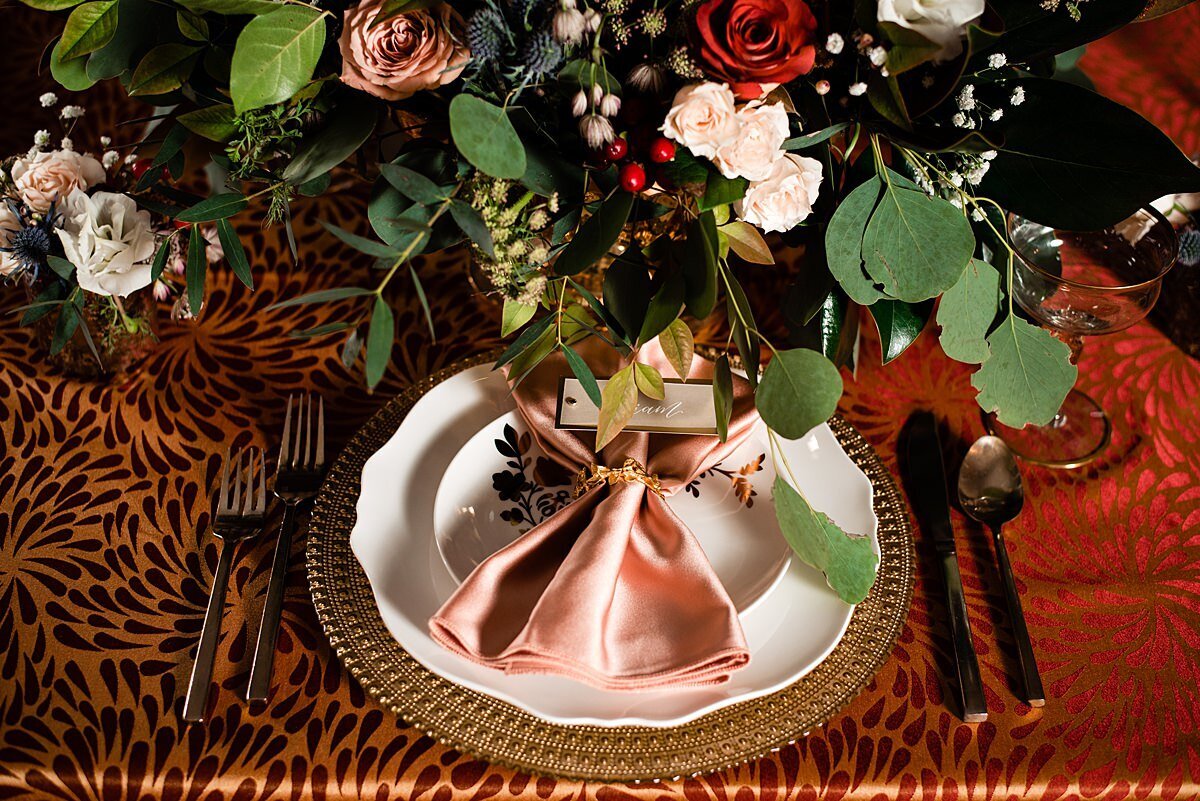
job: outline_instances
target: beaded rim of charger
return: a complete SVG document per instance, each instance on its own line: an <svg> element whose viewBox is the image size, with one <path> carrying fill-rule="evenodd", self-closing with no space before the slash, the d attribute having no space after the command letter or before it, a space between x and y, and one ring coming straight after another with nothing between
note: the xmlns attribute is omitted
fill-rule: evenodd
<svg viewBox="0 0 1200 801"><path fill-rule="evenodd" d="M349 548L363 465L394 433L415 402L435 386L463 370L494 361L499 351L463 359L411 385L372 417L339 455L316 501L305 551L312 601L332 648L366 692L409 724L443 744L520 771L556 777L639 783L681 779L734 766L781 749L820 727L862 691L889 656L907 616L913 595L914 557L912 533L906 505L885 465L859 432L836 415L828 421L841 446L872 483L881 557L878 577L866 600L856 607L845 634L830 654L814 669L780 691L713 711L691 722L671 727L568 725L552 723L485 694L457 685L422 666L393 638L380 617L368 579Z"/></svg>

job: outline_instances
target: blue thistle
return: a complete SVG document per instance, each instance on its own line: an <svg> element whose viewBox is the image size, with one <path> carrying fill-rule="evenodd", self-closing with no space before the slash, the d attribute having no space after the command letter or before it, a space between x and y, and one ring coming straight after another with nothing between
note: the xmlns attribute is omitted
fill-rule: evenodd
<svg viewBox="0 0 1200 801"><path fill-rule="evenodd" d="M1182 232L1179 237L1179 252L1178 259L1179 263L1189 267L1195 266L1200 263L1200 230L1193 230Z"/></svg>
<svg viewBox="0 0 1200 801"><path fill-rule="evenodd" d="M485 7L476 12L469 20L467 26L467 38L473 60L481 64L491 64L500 60L504 53L505 21L502 15L493 7Z"/></svg>
<svg viewBox="0 0 1200 801"><path fill-rule="evenodd" d="M531 79L535 80L553 71L562 63L563 53L561 46L554 38L550 30L543 28L533 35L528 42L524 60L524 65L528 71Z"/></svg>
<svg viewBox="0 0 1200 801"><path fill-rule="evenodd" d="M35 218L27 207L8 197L5 201L12 212L17 218L20 227L15 231L9 231L7 247L0 247L0 251L11 254L18 264L14 274L30 273L35 279L42 268L47 266L47 256L51 253L56 241L53 233L61 216L56 212L54 202L43 217Z"/></svg>

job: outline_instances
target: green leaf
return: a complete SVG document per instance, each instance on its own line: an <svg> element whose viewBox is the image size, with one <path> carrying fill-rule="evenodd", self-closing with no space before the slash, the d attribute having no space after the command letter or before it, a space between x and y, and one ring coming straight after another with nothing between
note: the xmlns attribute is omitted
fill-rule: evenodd
<svg viewBox="0 0 1200 801"><path fill-rule="evenodd" d="M837 208L826 230L825 244L829 270L849 296L858 303L868 305L884 297L865 270L863 256L863 242L867 226L879 200L882 184L878 176L873 176L848 194Z"/></svg>
<svg viewBox="0 0 1200 801"><path fill-rule="evenodd" d="M259 15L271 13L279 9L281 5L273 0L178 0L180 5L194 12L211 12L226 15Z"/></svg>
<svg viewBox="0 0 1200 801"><path fill-rule="evenodd" d="M71 91L83 91L91 87L96 81L87 74L87 57L81 57L65 61L61 57L61 50L62 42L61 40L52 48L50 66L52 77L62 86Z"/></svg>
<svg viewBox="0 0 1200 801"><path fill-rule="evenodd" d="M802 150L824 142L849 127L850 123L844 122L834 124L809 134L791 138L784 141L782 149L790 151Z"/></svg>
<svg viewBox="0 0 1200 801"><path fill-rule="evenodd" d="M212 141L223 143L232 138L236 132L233 107L227 104L218 104L198 109L179 115L176 120L186 128L196 134Z"/></svg>
<svg viewBox="0 0 1200 801"><path fill-rule="evenodd" d="M151 271L151 281L157 281L161 276L165 268L167 258L170 252L171 240L171 236L164 237L156 252L152 262Z"/></svg>
<svg viewBox="0 0 1200 801"><path fill-rule="evenodd" d="M635 362L635 383L642 394L654 400L663 400L665 396L665 386L661 375L657 369L650 365Z"/></svg>
<svg viewBox="0 0 1200 801"><path fill-rule="evenodd" d="M932 312L933 301L927 301L917 304L912 304L890 299L883 299L870 307L872 316L879 332L884 365L896 358L914 343L924 328Z"/></svg>
<svg viewBox="0 0 1200 801"><path fill-rule="evenodd" d="M341 287L317 291L283 301L273 305L269 309L279 309L299 305L334 301L348 298L375 294L372 290L360 287Z"/></svg>
<svg viewBox="0 0 1200 801"><path fill-rule="evenodd" d="M333 224L321 220L321 225L340 240L352 248L375 258L396 260L402 252L388 245L349 232Z"/></svg>
<svg viewBox="0 0 1200 801"><path fill-rule="evenodd" d="M732 273L727 267L723 267L725 277L728 282L727 303L728 308L727 315L731 328L732 337L742 359L747 378L752 386L757 386L759 367L761 362L760 339L750 305L743 289Z"/></svg>
<svg viewBox="0 0 1200 801"><path fill-rule="evenodd" d="M296 186L297 191L302 195L308 197L315 197L320 195L327 191L332 181L332 172L326 172Z"/></svg>
<svg viewBox="0 0 1200 801"><path fill-rule="evenodd" d="M750 182L742 177L728 178L718 172L710 172L707 179L705 191L698 203L698 210L703 211L730 204L742 199Z"/></svg>
<svg viewBox="0 0 1200 801"><path fill-rule="evenodd" d="M177 12L177 23L180 33L187 38L194 41L203 42L209 38L209 26L204 18L191 12L182 9Z"/></svg>
<svg viewBox="0 0 1200 801"><path fill-rule="evenodd" d="M368 387L373 389L381 380L391 355L395 333L394 316L392 310L383 297L379 296L375 300L369 326L366 344L366 378Z"/></svg>
<svg viewBox="0 0 1200 801"><path fill-rule="evenodd" d="M879 560L869 537L847 535L827 515L812 508L804 497L781 476L777 475L773 484L773 495L777 519L785 539L799 558L807 564L823 572L829 585L843 601L856 605L866 598L875 580Z"/></svg>
<svg viewBox="0 0 1200 801"><path fill-rule="evenodd" d="M658 340L665 356L680 379L686 381L689 376L694 356L694 339L689 327L682 319L676 319L663 331L658 336Z"/></svg>
<svg viewBox="0 0 1200 801"><path fill-rule="evenodd" d="M626 339L633 340L642 328L651 298L651 280L644 264L615 261L606 271L603 282L603 301L605 306L617 320Z"/></svg>
<svg viewBox="0 0 1200 801"><path fill-rule="evenodd" d="M519 179L524 175L526 168L525 150L516 131L504 110L476 96L463 93L455 96L449 105L449 123L454 144L466 159L479 170L495 178L508 179Z"/></svg>
<svg viewBox="0 0 1200 801"><path fill-rule="evenodd" d="M436 5L442 0L384 0L378 12L371 22L370 27L373 27L395 16L419 9Z"/></svg>
<svg viewBox="0 0 1200 801"><path fill-rule="evenodd" d="M78 5L83 0L20 0L24 5L42 11L60 11L68 9Z"/></svg>
<svg viewBox="0 0 1200 801"><path fill-rule="evenodd" d="M546 315L535 322L523 331L517 338L501 355L497 360L493 369L498 369L513 361L524 351L532 345L540 337L549 331L554 319L554 315Z"/></svg>
<svg viewBox="0 0 1200 801"><path fill-rule="evenodd" d="M916 31L890 22L880 21L879 26L881 31L893 45L887 55L887 68L890 74L899 75L933 59L941 49L941 45L935 43Z"/></svg>
<svg viewBox="0 0 1200 801"><path fill-rule="evenodd" d="M606 93L621 95L621 83L610 73L606 69L590 59L579 58L568 62L559 73L559 79L570 85L588 90L597 85Z"/></svg>
<svg viewBox="0 0 1200 801"><path fill-rule="evenodd" d="M567 280L575 291L581 296L592 310L609 328L615 337L619 338L630 350L633 346L633 342L625 339L620 329L620 324L608 309L603 306L587 289L573 280L568 278Z"/></svg>
<svg viewBox="0 0 1200 801"><path fill-rule="evenodd" d="M74 335L79 326L81 318L75 303L70 299L61 304L55 327L50 344L50 355L56 355L64 348Z"/></svg>
<svg viewBox="0 0 1200 801"><path fill-rule="evenodd" d="M768 245L759 230L751 224L743 221L731 221L719 227L718 231L728 239L731 249L740 257L747 262L755 264L770 265L774 264L774 258Z"/></svg>
<svg viewBox="0 0 1200 801"><path fill-rule="evenodd" d="M686 288L685 298L687 309L696 319L703 319L710 314L715 306L717 294L717 250L718 236L714 214L709 211L701 213L689 226L683 249L683 271Z"/></svg>
<svg viewBox="0 0 1200 801"><path fill-rule="evenodd" d="M192 225L189 230L189 240L187 253L185 274L188 304L193 315L198 316L203 305L207 269L206 246L206 241L196 225Z"/></svg>
<svg viewBox="0 0 1200 801"><path fill-rule="evenodd" d="M465 234L469 237L482 252L490 258L495 258L493 238L491 232L481 214L471 204L456 199L451 201L449 209L452 217Z"/></svg>
<svg viewBox="0 0 1200 801"><path fill-rule="evenodd" d="M305 137L281 175L284 180L293 185L301 185L327 172L354 154L370 136L377 124L379 105L377 101L364 93L348 92L339 97L336 109L331 111L324 126Z"/></svg>
<svg viewBox="0 0 1200 801"><path fill-rule="evenodd" d="M583 224L560 254L554 264L554 270L559 275L574 275L592 266L605 257L618 238L629 217L634 199L634 194L618 190L608 197Z"/></svg>
<svg viewBox="0 0 1200 801"><path fill-rule="evenodd" d="M733 389L732 374L729 359L727 353L722 353L716 360L714 366L713 391L716 427L720 441L725 442L728 437L728 429L731 418L733 403Z"/></svg>
<svg viewBox="0 0 1200 801"><path fill-rule="evenodd" d="M1009 63L1028 62L1068 50L1099 38L1134 20L1148 4L1143 0L1108 0L1083 9L1079 19L1075 19L1063 8L1054 9L1026 0L994 0L988 4L1003 18L1004 30L1000 35L991 39L988 47L972 53L972 63L984 64L988 54L1001 52L1007 55Z"/></svg>
<svg viewBox="0 0 1200 801"><path fill-rule="evenodd" d="M288 100L309 82L322 52L325 38L325 13L306 6L284 5L271 12L254 18L242 30L237 39L231 64L230 91L235 109L239 113Z"/></svg>
<svg viewBox="0 0 1200 801"><path fill-rule="evenodd" d="M61 58L66 61L86 55L99 49L108 43L116 32L118 19L118 9L117 0L94 0L76 6L68 18L62 33L61 44Z"/></svg>
<svg viewBox="0 0 1200 801"><path fill-rule="evenodd" d="M433 317L423 285L412 261L408 263L409 272L414 284L414 288L421 306L424 313L432 341L436 343L436 334Z"/></svg>
<svg viewBox="0 0 1200 801"><path fill-rule="evenodd" d="M202 48L198 46L171 43L158 46L152 49L142 58L131 77L128 90L130 95L161 95L179 88L191 73Z"/></svg>
<svg viewBox="0 0 1200 801"><path fill-rule="evenodd" d="M345 330L354 324L349 321L334 321L307 329L289 332L288 336L297 339L308 339L327 335Z"/></svg>
<svg viewBox="0 0 1200 801"><path fill-rule="evenodd" d="M940 343L947 356L961 362L978 364L987 360L990 351L985 338L995 319L1000 298L1000 277L994 266L974 258L968 265L959 281L943 294L939 304L936 321L941 328Z"/></svg>
<svg viewBox="0 0 1200 801"><path fill-rule="evenodd" d="M244 285L250 289L254 288L252 273L245 251L238 236L231 223L226 219L222 219L217 222L217 232L225 257L234 273Z"/></svg>
<svg viewBox="0 0 1200 801"><path fill-rule="evenodd" d="M174 124L169 129L160 145L158 150L150 164L149 170L155 170L166 164L177 154L181 151L189 136L188 128L178 124Z"/></svg>
<svg viewBox="0 0 1200 801"><path fill-rule="evenodd" d="M778 352L768 364L755 394L756 406L765 423L786 439L798 439L805 436L813 428L829 419L835 412L843 390L843 383L840 373L831 361L815 351L803 348L797 348Z"/></svg>
<svg viewBox="0 0 1200 801"><path fill-rule="evenodd" d="M381 173L390 184L407 197L418 203L430 205L439 203L446 199L447 191L423 175L398 164L381 164L380 169Z"/></svg>
<svg viewBox="0 0 1200 801"><path fill-rule="evenodd" d="M85 64L88 77L94 80L103 80L121 76L132 69L134 55L141 52L156 40L156 35L163 25L169 25L171 18L169 11L163 6L156 5L152 0L118 0L118 19L116 31L107 44L90 54Z"/></svg>
<svg viewBox="0 0 1200 801"><path fill-rule="evenodd" d="M578 163L566 158L560 153L549 148L526 145L526 170L520 180L523 185L544 197L548 197L556 192L560 192L560 197L579 197L585 184L584 172Z"/></svg>
<svg viewBox="0 0 1200 801"><path fill-rule="evenodd" d="M1050 79L1028 78L998 82L1006 97L1017 87L1024 89L1026 99L1021 105L1009 107L999 125L1004 141L977 193L995 199L1003 208L1047 225L1072 230L1096 230L1119 222L1150 201L1170 193L1200 191L1200 169L1191 163L1167 136L1135 112L1082 87Z"/></svg>
<svg viewBox="0 0 1200 801"><path fill-rule="evenodd" d="M682 276L676 271L659 270L652 285L658 285L644 313L643 320L637 336L637 343L644 344L655 338L674 321L678 318L684 304L685 288Z"/></svg>
<svg viewBox="0 0 1200 801"><path fill-rule="evenodd" d="M48 255L47 260L48 264L54 273L65 280L69 280L75 271L75 265L68 260L54 255Z"/></svg>
<svg viewBox="0 0 1200 801"><path fill-rule="evenodd" d="M1005 425L1018 428L1028 424L1045 425L1051 422L1077 379L1077 367L1070 362L1070 347L1046 331L1010 314L987 339L990 355L970 381L979 392L977 401L985 411L995 412L999 421Z"/></svg>
<svg viewBox="0 0 1200 801"><path fill-rule="evenodd" d="M592 402L599 409L603 404L602 396L598 383L591 369L575 350L565 344L561 347L565 357L573 373L578 380Z"/></svg>
<svg viewBox="0 0 1200 801"><path fill-rule="evenodd" d="M907 180L889 170L884 193L866 228L862 244L862 253L866 271L891 297L908 302L919 302L939 295L955 283L974 252L975 240L971 226L961 211L942 199L929 197L922 192L901 185Z"/></svg>
<svg viewBox="0 0 1200 801"><path fill-rule="evenodd" d="M347 370L351 370L363 348L364 340L360 327L356 327L347 337L342 349L340 356L342 363Z"/></svg>
<svg viewBox="0 0 1200 801"><path fill-rule="evenodd" d="M506 337L523 326L530 321L538 308L535 304L525 304L506 297L503 303L501 336Z"/></svg>
<svg viewBox="0 0 1200 801"><path fill-rule="evenodd" d="M227 218L236 214L247 206L248 202L246 197L238 193L231 193L217 194L192 206L180 213L176 218L179 222L196 223L202 223Z"/></svg>
<svg viewBox="0 0 1200 801"><path fill-rule="evenodd" d="M614 438L624 427L635 412L639 395L633 365L628 365L609 378L603 390L596 436L596 451L598 452Z"/></svg>

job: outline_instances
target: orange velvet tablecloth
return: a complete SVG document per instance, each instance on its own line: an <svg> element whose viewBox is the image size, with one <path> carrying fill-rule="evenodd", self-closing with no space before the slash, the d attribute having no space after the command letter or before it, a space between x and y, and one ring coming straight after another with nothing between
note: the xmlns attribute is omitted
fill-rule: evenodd
<svg viewBox="0 0 1200 801"><path fill-rule="evenodd" d="M9 290L0 304L0 798L36 797L106 801L337 798L419 801L503 799L694 801L869 798L1192 799L1200 794L1200 368L1148 323L1088 345L1079 384L1111 410L1116 430L1107 458L1075 473L1026 468L1027 510L1011 528L1010 547L1048 694L1044 710L1016 700L1015 659L989 540L960 518L960 561L991 715L986 723L966 726L952 712L952 667L941 583L923 532L916 531L919 571L912 611L890 658L869 687L825 728L767 758L719 774L657 785L605 785L518 775L446 748L406 726L368 697L334 656L314 616L302 563L303 535L296 540L270 703L252 714L239 698L248 676L247 618L258 624L271 545L267 537L236 562L216 666L215 711L208 725L183 727L178 713L218 551L206 528L220 457L231 444L275 445L288 391L318 390L332 409L333 442L340 445L390 396L422 375L497 343L497 309L468 293L460 257L429 259L420 267L437 319L438 339L432 342L411 286L394 287L399 333L388 375L374 396L364 392L361 371L341 367L337 337L303 342L287 336L349 308L268 309L282 298L371 278L370 266L320 229L321 218L358 231L366 228L359 192L299 204L295 218L303 263L293 266L280 230L241 220L259 288L249 293L223 267L210 274L211 297L199 323L162 323L161 344L137 374L121 387L66 380L41 365L30 334L7 312L23 301ZM1158 123L1191 155L1200 150L1200 4L1094 44L1082 63L1100 89ZM894 468L898 430L912 410L932 407L965 442L982 433L967 368L945 358L929 333L886 369L870 336L840 409ZM0 59L5 63L3 153L22 149L36 127L36 96L51 85L30 71L52 31L47 18L9 9L0 28ZM114 123L136 115L113 89L98 88L71 101L89 105L88 128L122 138Z"/></svg>

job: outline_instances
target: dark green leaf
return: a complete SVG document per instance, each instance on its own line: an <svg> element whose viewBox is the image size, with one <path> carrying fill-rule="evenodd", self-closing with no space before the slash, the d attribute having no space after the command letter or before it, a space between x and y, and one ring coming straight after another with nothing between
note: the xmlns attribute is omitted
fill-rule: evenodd
<svg viewBox="0 0 1200 801"><path fill-rule="evenodd" d="M181 222L194 223L200 223L213 221L230 217L244 209L248 203L247 198L239 193L222 193L206 199L181 212L176 219Z"/></svg>
<svg viewBox="0 0 1200 801"><path fill-rule="evenodd" d="M299 305L334 301L348 298L375 294L372 290L359 287L339 287L310 293L283 301L272 306L271 309L277 309Z"/></svg>
<svg viewBox="0 0 1200 801"><path fill-rule="evenodd" d="M51 341L50 348L51 355L58 354L73 337L79 325L81 317L74 303L69 300L60 305L60 309Z"/></svg>
<svg viewBox="0 0 1200 801"><path fill-rule="evenodd" d="M76 6L67 19L60 42L62 59L67 62L93 52L108 44L116 32L118 20L118 5L116 0L96 0Z"/></svg>
<svg viewBox="0 0 1200 801"><path fill-rule="evenodd" d="M634 198L634 194L618 190L604 201L593 215L582 225L568 245L562 251L554 264L554 270L559 275L574 275L594 265L606 255L617 240L629 217Z"/></svg>
<svg viewBox="0 0 1200 801"><path fill-rule="evenodd" d="M829 585L844 602L851 604L860 603L866 598L875 581L879 560L869 536L849 536L823 513L813 509L802 495L785 480L782 475L777 475L773 484L773 496L777 519L784 537L798 557L807 564L823 572Z"/></svg>
<svg viewBox="0 0 1200 801"><path fill-rule="evenodd" d="M328 172L356 152L373 132L377 121L379 104L365 93L349 92L339 97L337 108L329 114L326 124L315 132L305 137L297 151L283 171L282 178L292 185L300 185Z"/></svg>
<svg viewBox="0 0 1200 801"><path fill-rule="evenodd" d="M154 170L164 165L181 151L189 136L189 130L176 122L168 131L160 145L159 149L151 163L149 169Z"/></svg>
<svg viewBox="0 0 1200 801"><path fill-rule="evenodd" d="M626 339L633 340L642 328L652 295L651 280L644 265L616 260L606 271L603 283L603 300L605 306L617 320Z"/></svg>
<svg viewBox="0 0 1200 801"><path fill-rule="evenodd" d="M80 57L65 61L61 59L61 39L52 50L50 64L51 73L54 79L65 88L71 91L83 91L93 86L96 80L88 76L86 68L88 61L88 57Z"/></svg>
<svg viewBox="0 0 1200 801"><path fill-rule="evenodd" d="M376 298L371 316L366 343L366 378L368 387L373 388L380 382L386 369L391 353L395 336L394 316L392 310L382 296Z"/></svg>
<svg viewBox="0 0 1200 801"><path fill-rule="evenodd" d="M474 95L462 93L454 96L449 108L449 121L454 144L466 159L479 170L495 178L518 179L524 175L526 168L525 150L516 131L504 110Z"/></svg>
<svg viewBox="0 0 1200 801"><path fill-rule="evenodd" d="M422 284L414 266L410 260L408 267L414 284L415 290L426 318L432 341L436 343L436 333L432 313Z"/></svg>
<svg viewBox="0 0 1200 801"><path fill-rule="evenodd" d="M1009 63L1027 62L1066 51L1099 38L1133 21L1146 6L1145 0L1106 0L1083 9L1079 19L1073 19L1065 8L1052 9L1026 0L994 0L990 4L1004 20L1003 32L990 40L987 47L972 54L972 64L983 65L990 54L1005 53Z"/></svg>
<svg viewBox="0 0 1200 801"><path fill-rule="evenodd" d="M585 184L584 171L576 162L566 158L560 153L549 148L535 147L526 145L526 170L521 179L521 183L543 197L548 197L556 192L569 197L579 197Z"/></svg>
<svg viewBox="0 0 1200 801"><path fill-rule="evenodd" d="M204 300L206 275L207 271L206 241L196 225L192 225L189 230L189 240L187 254L185 274L188 304L193 315L198 316Z"/></svg>
<svg viewBox="0 0 1200 801"><path fill-rule="evenodd" d="M565 358L573 373L593 403L599 409L602 403L601 393L595 377L592 371L583 359L570 347L564 344L562 348Z"/></svg>
<svg viewBox="0 0 1200 801"><path fill-rule="evenodd" d="M293 338L302 339L309 339L327 335L345 330L354 324L349 321L334 321L303 330L290 332L289 336Z"/></svg>
<svg viewBox="0 0 1200 801"><path fill-rule="evenodd" d="M236 131L234 124L234 115L233 106L226 104L216 104L182 114L177 117L177 121L186 128L194 133L212 141L223 143L232 138Z"/></svg>
<svg viewBox="0 0 1200 801"><path fill-rule="evenodd" d="M914 343L923 330L932 312L933 301L926 301L916 304L912 304L890 299L882 299L870 307L874 319L880 336L883 363L886 364L896 358Z"/></svg>
<svg viewBox="0 0 1200 801"><path fill-rule="evenodd" d="M758 384L758 374L761 357L760 348L760 339L749 302L740 284L728 268L723 268L728 282L727 303L728 308L727 313L734 341L742 358L747 377L752 387Z"/></svg>
<svg viewBox="0 0 1200 801"><path fill-rule="evenodd" d="M647 343L656 337L678 318L684 303L685 287L682 275L677 271L658 270L652 285L653 293L645 313L637 338L639 344Z"/></svg>
<svg viewBox="0 0 1200 801"><path fill-rule="evenodd" d="M54 273L65 280L70 279L75 270L75 265L68 260L54 255L47 255L47 262Z"/></svg>
<svg viewBox="0 0 1200 801"><path fill-rule="evenodd" d="M824 142L849 127L850 123L844 122L831 125L815 132L786 140L781 147L785 150L792 151L802 150Z"/></svg>
<svg viewBox="0 0 1200 801"><path fill-rule="evenodd" d="M163 273L170 250L172 237L164 237L156 252L152 262L151 273L151 281L157 281Z"/></svg>
<svg viewBox="0 0 1200 801"><path fill-rule="evenodd" d="M743 198L749 183L746 179L739 177L727 178L718 172L709 172L707 179L705 191L698 203L698 210L705 211L723 205L731 204Z"/></svg>
<svg viewBox="0 0 1200 801"><path fill-rule="evenodd" d="M728 430L733 407L733 389L732 374L728 354L723 353L715 360L713 384L714 405L717 431L721 442L725 442L728 437Z"/></svg>
<svg viewBox="0 0 1200 801"><path fill-rule="evenodd" d="M191 73L202 48L196 46L173 43L156 46L144 56L134 71L129 83L128 93L135 96L144 95L150 96L164 94L179 88Z"/></svg>
<svg viewBox="0 0 1200 801"><path fill-rule="evenodd" d="M330 187L332 180L332 172L327 172L301 183L296 187L299 194L309 197L314 197L322 194Z"/></svg>
<svg viewBox="0 0 1200 801"><path fill-rule="evenodd" d="M582 297L592 310L612 332L614 336L621 338L625 345L632 349L634 342L624 337L620 324L607 308L597 300L593 294L584 287L573 280L568 278L567 280L575 291Z"/></svg>
<svg viewBox="0 0 1200 801"><path fill-rule="evenodd" d="M396 260L400 255L400 251L387 245L349 232L333 224L321 220L321 225L343 242L358 251L378 258Z"/></svg>
<svg viewBox="0 0 1200 801"><path fill-rule="evenodd" d="M253 289L253 278L247 256L238 236L231 223L226 219L222 219L217 222L217 232L225 257L234 273L246 287Z"/></svg>
<svg viewBox="0 0 1200 801"><path fill-rule="evenodd" d="M452 200L449 208L452 217L466 235L479 247L482 252L490 258L495 258L493 238L490 230L480 213L470 204L460 200Z"/></svg>
<svg viewBox="0 0 1200 801"><path fill-rule="evenodd" d="M1170 193L1200 191L1200 170L1160 131L1135 112L1081 87L1048 79L1028 78L999 82L1006 98L1017 86L1025 90L1025 102L1008 110L1000 125L1005 139L978 191L1013 212L1051 226L1073 230L1096 230L1119 222L1150 201Z"/></svg>
<svg viewBox="0 0 1200 801"><path fill-rule="evenodd" d="M568 62L559 73L559 79L567 83L590 91L593 86L598 86L606 93L620 95L622 90L620 82L608 71L594 61L580 58Z"/></svg>
<svg viewBox="0 0 1200 801"><path fill-rule="evenodd" d="M447 190L437 185L423 175L398 164L384 164L379 166L382 174L389 183L407 197L418 203L428 205L440 203L446 198Z"/></svg>
<svg viewBox="0 0 1200 801"><path fill-rule="evenodd" d="M812 428L824 422L834 414L844 388L840 372L827 358L812 350L799 348L778 352L768 364L756 392L756 406L765 423L786 439L798 439L805 436Z"/></svg>
<svg viewBox="0 0 1200 801"><path fill-rule="evenodd" d="M280 5L275 10L252 19L240 32L234 49L230 74L230 92L237 113L288 100L309 82L320 57L325 39L326 13L304 5Z"/></svg>
<svg viewBox="0 0 1200 801"><path fill-rule="evenodd" d="M714 214L710 211L701 213L689 226L683 250L683 272L686 290L685 297L687 309L696 319L703 319L711 313L716 303L717 291L717 232Z"/></svg>
<svg viewBox="0 0 1200 801"><path fill-rule="evenodd" d="M941 49L941 45L930 40L916 31L890 22L883 21L879 23L880 30L894 46L888 51L887 66L889 73L898 75L933 59Z"/></svg>
<svg viewBox="0 0 1200 801"><path fill-rule="evenodd" d="M547 315L534 322L522 332L512 344L503 352L494 365L494 370L502 367L517 358L521 353L550 328L555 319L553 315Z"/></svg>
<svg viewBox="0 0 1200 801"><path fill-rule="evenodd" d="M86 63L86 73L92 80L102 80L118 77L132 69L134 54L156 40L156 34L164 24L169 24L171 16L165 8L157 5L151 0L118 0L118 15L117 28L113 36L106 45L90 54Z"/></svg>

